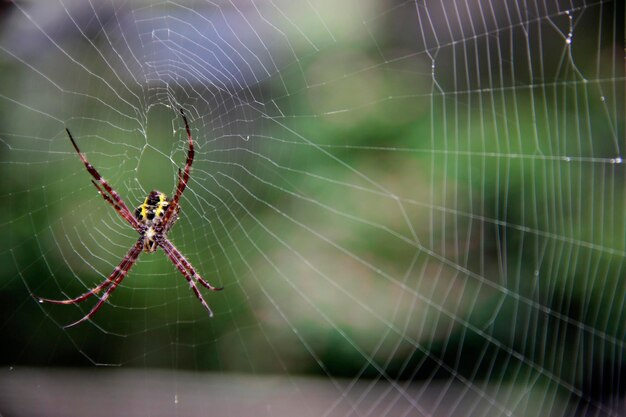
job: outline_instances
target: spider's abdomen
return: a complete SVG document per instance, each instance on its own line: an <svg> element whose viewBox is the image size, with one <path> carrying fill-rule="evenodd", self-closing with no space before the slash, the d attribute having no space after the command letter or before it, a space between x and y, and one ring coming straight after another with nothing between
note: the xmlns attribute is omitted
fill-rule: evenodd
<svg viewBox="0 0 626 417"><path fill-rule="evenodd" d="M164 193L154 190L146 197L143 204L136 208L134 213L136 218L141 224L145 225L143 232L143 240L144 252L156 252L158 235L166 233L169 228L167 226L163 229L159 229L158 226L162 221L170 201ZM176 220L175 217L170 220L169 225L171 226L172 222Z"/></svg>
<svg viewBox="0 0 626 417"><path fill-rule="evenodd" d="M171 203L165 194L159 191L153 190L146 198L143 204L136 208L134 214L136 219L143 225L141 233L143 237L144 249L147 252L153 252L157 250L158 240L164 237L174 223L178 220L179 207L177 206L174 212L169 215L169 219L166 224L162 223L166 212Z"/></svg>
<svg viewBox="0 0 626 417"><path fill-rule="evenodd" d="M150 226L153 224L160 223L170 202L165 194L159 191L153 190L146 198L143 204L136 208L135 213L134 212L136 219L141 223Z"/></svg>

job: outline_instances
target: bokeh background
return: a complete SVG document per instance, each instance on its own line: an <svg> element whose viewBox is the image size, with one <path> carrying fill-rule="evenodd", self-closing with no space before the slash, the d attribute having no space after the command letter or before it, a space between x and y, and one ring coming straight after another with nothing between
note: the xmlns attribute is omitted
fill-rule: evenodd
<svg viewBox="0 0 626 417"><path fill-rule="evenodd" d="M613 1L303 1L95 1L0 2L0 263L0 323L3 368L0 372L0 415L225 415L571 415L618 416L625 412L626 308L626 206L624 155L624 6ZM84 153L132 208L140 204L152 188L171 194L186 155L186 136L178 108L185 108L197 146L191 181L181 203L181 216L169 237L206 279L225 290L219 293L202 292L216 315L211 319L163 253L143 254L109 301L90 321L68 330L62 327L89 312L93 300L76 307L39 304L36 297L63 298L83 293L106 278L136 239L136 233L99 197L64 131L70 128Z"/></svg>

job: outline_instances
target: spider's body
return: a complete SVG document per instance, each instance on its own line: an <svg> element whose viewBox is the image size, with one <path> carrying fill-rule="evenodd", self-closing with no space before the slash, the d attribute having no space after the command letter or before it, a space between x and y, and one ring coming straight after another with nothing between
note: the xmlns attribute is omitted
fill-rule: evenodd
<svg viewBox="0 0 626 417"><path fill-rule="evenodd" d="M87 315L66 327L73 326L87 320L94 315L108 298L114 289L120 284L136 261L142 250L148 253L155 252L160 246L188 282L193 292L212 317L212 312L196 286L196 282L210 290L217 291L222 289L211 285L199 275L190 263L165 236L178 218L180 208L179 202L190 176L190 172L194 157L194 144L186 117L181 109L180 111L184 121L188 139L188 150L186 164L183 171L178 173L178 183L174 197L170 199L162 192L154 190L149 193L144 202L132 213L119 195L87 160L85 155L81 152L68 129L66 129L71 142L90 175L94 178L92 182L100 194L116 211L123 218L127 221L140 236L126 256L106 280L91 290L73 299L59 300L39 298L40 302L49 302L59 304L75 304L83 301L92 296L96 296L99 292L104 291L103 295Z"/></svg>
<svg viewBox="0 0 626 417"><path fill-rule="evenodd" d="M168 227L162 227L162 221L168 207L172 201L163 193L153 189L146 198L143 204L136 208L134 213L135 217L142 226L143 246L144 251L148 253L156 251L158 245L157 241L160 235L165 236L167 232L176 221L178 217L179 206L177 206L169 221L166 225Z"/></svg>

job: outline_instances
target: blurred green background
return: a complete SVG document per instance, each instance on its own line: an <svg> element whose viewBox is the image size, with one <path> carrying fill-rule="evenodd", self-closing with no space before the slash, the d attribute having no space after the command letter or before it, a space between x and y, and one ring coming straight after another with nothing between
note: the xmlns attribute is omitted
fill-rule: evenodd
<svg viewBox="0 0 626 417"><path fill-rule="evenodd" d="M625 390L625 220L623 22L623 5L611 2L565 8L550 4L509 15L505 2L496 7L459 9L456 3L372 1L320 2L300 6L287 3L220 5L139 2L84 5L18 3L3 5L0 51L0 189L4 215L0 225L0 319L5 365L80 367L97 364L259 374L297 374L395 381L445 381L517 385L518 397L491 396L516 412L526 404L520 398L538 396L545 405L564 397L575 412L587 406L610 413ZM92 304L80 307L38 304L31 295L60 298L78 295L105 279L137 237L98 196L63 130L69 127L89 159L133 208L154 188L170 193L185 159L185 132L176 108L185 108L198 149L181 215L169 238L211 283L226 287L222 293L204 293L216 316L210 319L164 254L144 255L92 322L65 331L62 326L83 316Z"/></svg>

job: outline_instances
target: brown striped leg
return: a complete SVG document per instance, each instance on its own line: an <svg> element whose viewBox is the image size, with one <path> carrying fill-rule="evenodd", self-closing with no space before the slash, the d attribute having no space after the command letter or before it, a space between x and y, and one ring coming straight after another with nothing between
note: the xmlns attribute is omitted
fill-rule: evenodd
<svg viewBox="0 0 626 417"><path fill-rule="evenodd" d="M84 154L80 150L70 132L66 127L66 131L72 143L72 144L86 168L87 170L92 176L109 194L112 199L120 209L125 214L124 218L131 223L132 226L137 230L139 230L140 226L136 219L133 217L132 213L125 204L119 195L99 173L93 165L89 163Z"/></svg>
<svg viewBox="0 0 626 417"><path fill-rule="evenodd" d="M75 298L65 300L47 299L49 298L38 297L39 301L57 304L76 304L81 302L107 288L118 276L123 270L125 275L137 258L143 246L143 238L140 238L135 245L131 248L127 254L107 279L97 286L89 291Z"/></svg>
<svg viewBox="0 0 626 417"><path fill-rule="evenodd" d="M106 194L104 192L93 179L92 184L96 187L99 193L104 199L106 201L127 221L130 225L136 228L135 224L137 223L134 217L130 216L125 212ZM141 230L136 230L139 232Z"/></svg>
<svg viewBox="0 0 626 417"><path fill-rule="evenodd" d="M178 178L179 178L176 192L164 216L163 221L164 227L166 226L176 211L180 199L187 185L190 175L190 171L194 158L195 153L193 140L186 116L185 115L183 109L179 109L184 121L185 126L188 138L188 143L189 145L186 163L182 177L179 170Z"/></svg>
<svg viewBox="0 0 626 417"><path fill-rule="evenodd" d="M175 250L171 244L165 244L162 242L158 244L163 248L169 258L189 283L190 287L194 293L201 303L209 313L209 317L214 316L212 311L206 302L195 284L193 279L181 261L176 257Z"/></svg>
<svg viewBox="0 0 626 417"><path fill-rule="evenodd" d="M189 273L190 275L206 288L212 291L219 291L223 290L223 287L216 287L210 284L204 279L200 276L190 263L167 238L164 238L161 247L167 246L168 250L176 257Z"/></svg>
<svg viewBox="0 0 626 417"><path fill-rule="evenodd" d="M96 304L90 311L90 312L81 319L63 327L68 328L77 325L91 318L102 306L107 300L111 294L123 280L128 272L136 261L143 247L143 239L139 239L119 266L114 271L111 275L111 277L118 275L113 281L108 280L111 284L110 288L108 288ZM88 294L85 298L89 297Z"/></svg>

